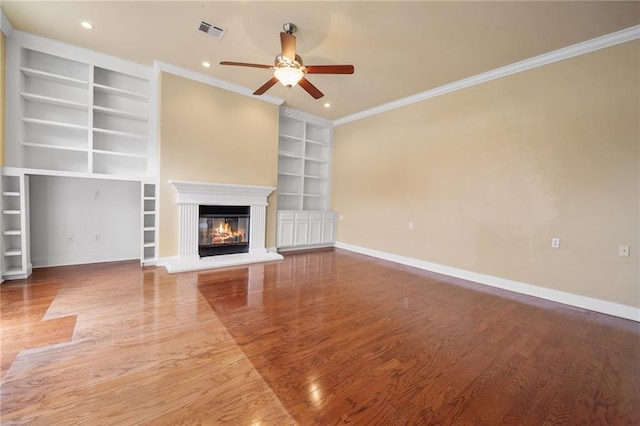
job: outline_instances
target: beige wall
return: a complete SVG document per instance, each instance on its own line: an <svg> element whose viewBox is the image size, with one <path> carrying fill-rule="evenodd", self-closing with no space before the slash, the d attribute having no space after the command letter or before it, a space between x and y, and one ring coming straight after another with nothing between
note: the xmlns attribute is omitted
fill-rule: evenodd
<svg viewBox="0 0 640 426"><path fill-rule="evenodd" d="M0 30L0 167L4 165L5 129L5 69L6 65L5 54L5 36Z"/></svg>
<svg viewBox="0 0 640 426"><path fill-rule="evenodd" d="M254 185L277 186L278 136L278 106L170 74L162 73L160 87L160 199L159 220L160 236L159 240L161 257L178 255L176 193L168 180L181 180ZM267 224L266 247L275 247L276 209L275 191L269 198L269 206L267 210Z"/></svg>
<svg viewBox="0 0 640 426"><path fill-rule="evenodd" d="M640 172L639 87L639 62L640 42L634 41L455 92L337 127L335 133L333 176L333 208L345 217L338 224L338 241L640 308L639 279L639 176ZM618 257L618 245L631 245L631 257ZM550 248L552 236L561 238L560 249ZM414 222L415 230L409 231L408 222Z"/></svg>

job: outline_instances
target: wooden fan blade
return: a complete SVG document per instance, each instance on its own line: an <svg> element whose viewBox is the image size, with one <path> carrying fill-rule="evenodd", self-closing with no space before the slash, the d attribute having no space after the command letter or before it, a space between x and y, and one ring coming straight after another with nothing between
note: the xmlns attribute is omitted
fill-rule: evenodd
<svg viewBox="0 0 640 426"><path fill-rule="evenodd" d="M306 73L311 74L354 74L354 65L305 65Z"/></svg>
<svg viewBox="0 0 640 426"><path fill-rule="evenodd" d="M278 78L273 77L254 92L253 95L260 95L264 94L264 93L278 82Z"/></svg>
<svg viewBox="0 0 640 426"><path fill-rule="evenodd" d="M291 34L285 32L281 32L280 34L282 51L282 55L286 57L291 61L295 61L296 51L296 37Z"/></svg>
<svg viewBox="0 0 640 426"><path fill-rule="evenodd" d="M302 77L302 79L297 84L301 87L311 95L314 99L318 99L324 96L325 95L310 82L304 77Z"/></svg>
<svg viewBox="0 0 640 426"><path fill-rule="evenodd" d="M267 69L271 69L274 67L271 65L255 64L251 63L235 62L226 61L222 61L221 60L220 65L226 65L237 66L250 67Z"/></svg>

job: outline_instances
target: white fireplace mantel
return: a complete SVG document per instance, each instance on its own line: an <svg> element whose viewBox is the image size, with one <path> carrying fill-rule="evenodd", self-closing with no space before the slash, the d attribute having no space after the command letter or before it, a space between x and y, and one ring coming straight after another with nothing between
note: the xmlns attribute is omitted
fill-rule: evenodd
<svg viewBox="0 0 640 426"><path fill-rule="evenodd" d="M279 253L268 252L265 247L267 197L276 188L265 186L242 185L181 181L170 181L177 193L176 201L179 209L178 231L179 251L177 258L166 262L165 266L170 273L233 266L284 259ZM223 255L200 258L198 252L199 205L236 206L250 206L249 241L249 253Z"/></svg>

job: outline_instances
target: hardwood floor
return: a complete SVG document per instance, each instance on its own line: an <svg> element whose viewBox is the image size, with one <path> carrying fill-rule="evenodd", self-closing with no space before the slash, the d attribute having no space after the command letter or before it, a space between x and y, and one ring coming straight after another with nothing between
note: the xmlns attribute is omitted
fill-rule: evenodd
<svg viewBox="0 0 640 426"><path fill-rule="evenodd" d="M488 425L595 424L640 424L640 324L494 289L338 250L287 254L284 261L247 267L169 275L161 268L141 269L135 261L37 270L28 281L6 282L0 286L2 373L0 408L1 424L275 424L484 424Z"/></svg>

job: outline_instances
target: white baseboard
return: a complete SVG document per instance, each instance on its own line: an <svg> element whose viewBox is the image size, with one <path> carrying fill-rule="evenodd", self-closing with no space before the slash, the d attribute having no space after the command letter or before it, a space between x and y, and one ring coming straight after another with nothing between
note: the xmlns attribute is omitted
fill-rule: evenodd
<svg viewBox="0 0 640 426"><path fill-rule="evenodd" d="M75 265L109 262L132 260L139 260L138 253L134 254L113 254L109 255L99 254L75 255L71 256L55 256L43 258L31 258L32 262L33 268L38 268Z"/></svg>
<svg viewBox="0 0 640 426"><path fill-rule="evenodd" d="M406 257L346 243L336 242L335 247L389 261L470 281L547 300L635 321L640 322L640 308L574 294L511 280L429 262L413 258Z"/></svg>

